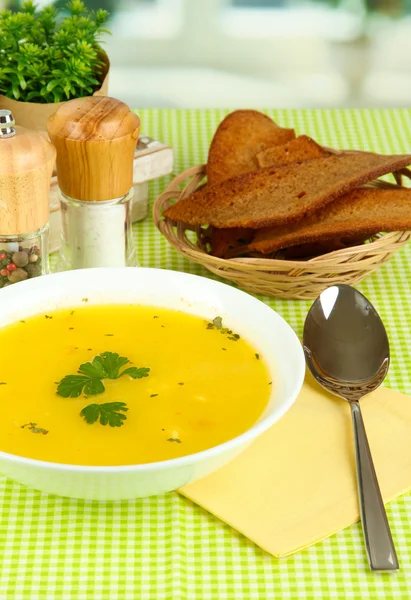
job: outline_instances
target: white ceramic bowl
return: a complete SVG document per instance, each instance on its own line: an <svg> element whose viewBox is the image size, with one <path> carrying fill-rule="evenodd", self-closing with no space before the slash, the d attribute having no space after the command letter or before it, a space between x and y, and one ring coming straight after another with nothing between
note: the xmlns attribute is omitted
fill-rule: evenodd
<svg viewBox="0 0 411 600"><path fill-rule="evenodd" d="M0 290L0 327L31 315L61 308L81 305L83 297L88 297L89 304L113 304L136 303L181 310L188 313L202 316L210 320L219 315L223 317L225 323L249 341L263 356L272 374L273 386L268 406L259 421L238 437L220 445L193 455L150 464L100 467L71 465L40 461L0 452L0 471L14 480L43 491L64 496L88 499L109 500L129 499L164 493L181 487L213 472L241 453L253 440L282 417L294 402L302 386L305 369L304 355L299 340L288 324L273 310L247 293L216 281L184 273L155 269L125 268L121 269L88 269L56 274L27 281ZM268 461L283 457L267 457Z"/></svg>

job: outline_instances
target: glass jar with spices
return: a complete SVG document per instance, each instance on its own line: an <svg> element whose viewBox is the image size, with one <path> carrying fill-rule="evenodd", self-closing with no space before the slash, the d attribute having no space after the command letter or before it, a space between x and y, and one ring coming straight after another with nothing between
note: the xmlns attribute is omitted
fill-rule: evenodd
<svg viewBox="0 0 411 600"><path fill-rule="evenodd" d="M62 240L58 270L97 267L115 267L134 266L138 265L131 227L131 208L133 184L133 163L140 125L139 118L124 103L112 98L96 96L72 100L64 104L49 118L47 127L50 138L57 149L57 172L62 219Z"/></svg>
<svg viewBox="0 0 411 600"><path fill-rule="evenodd" d="M48 273L49 269L48 256L49 202L50 184L56 156L56 152L52 144L39 133L16 125L11 111L3 109L0 113L0 288Z"/></svg>

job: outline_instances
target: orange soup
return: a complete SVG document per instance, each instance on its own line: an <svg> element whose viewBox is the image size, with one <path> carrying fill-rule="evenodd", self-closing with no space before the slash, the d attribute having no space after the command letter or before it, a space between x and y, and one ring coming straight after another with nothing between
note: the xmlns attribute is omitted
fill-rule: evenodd
<svg viewBox="0 0 411 600"><path fill-rule="evenodd" d="M236 437L257 421L266 407L271 389L270 375L263 359L254 348L235 332L228 329L219 317L212 322L177 311L131 305L85 306L42 314L0 329L0 404L2 408L2 430L0 450L27 457L62 463L85 465L124 465L160 461L198 452Z"/></svg>

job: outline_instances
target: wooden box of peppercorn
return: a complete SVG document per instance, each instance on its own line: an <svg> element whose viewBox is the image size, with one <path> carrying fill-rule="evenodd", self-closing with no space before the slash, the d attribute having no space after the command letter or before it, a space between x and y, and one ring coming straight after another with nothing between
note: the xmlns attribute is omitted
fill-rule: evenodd
<svg viewBox="0 0 411 600"><path fill-rule="evenodd" d="M168 145L144 135L140 135L134 156L133 183L134 191L134 195L132 207L132 222L136 222L146 218L148 211L149 182L162 176L170 174L173 169L173 150ZM58 192L57 177L54 175L51 182L50 199L50 222L49 245L50 252L56 251L60 248L61 222L60 203L58 197Z"/></svg>

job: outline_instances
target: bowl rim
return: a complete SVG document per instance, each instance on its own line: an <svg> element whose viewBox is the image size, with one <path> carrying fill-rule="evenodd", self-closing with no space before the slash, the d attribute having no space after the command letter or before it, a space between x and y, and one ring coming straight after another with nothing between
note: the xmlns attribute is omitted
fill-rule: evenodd
<svg viewBox="0 0 411 600"><path fill-rule="evenodd" d="M50 471L61 471L74 473L93 474L109 474L155 472L159 470L182 467L206 460L241 446L255 439L279 420L292 406L301 390L305 375L305 356L299 338L287 321L274 309L248 292L231 285L203 276L170 269L165 269L146 267L138 267L138 272L162 272L166 271L177 278L199 279L212 287L221 288L229 288L240 296L244 295L249 296L252 300L271 312L285 324L295 345L295 376L292 383L292 388L287 400L283 402L280 408L255 423L244 432L222 443L198 452L166 460L139 464L119 465L81 465L49 461L17 455L0 450L0 460L43 469ZM37 279L20 282L19 289L45 279L67 277L76 277L72 274L98 271L102 274L123 269L135 269L135 267L109 267L107 268L94 268L50 274ZM6 293L13 290L12 285L4 290Z"/></svg>

